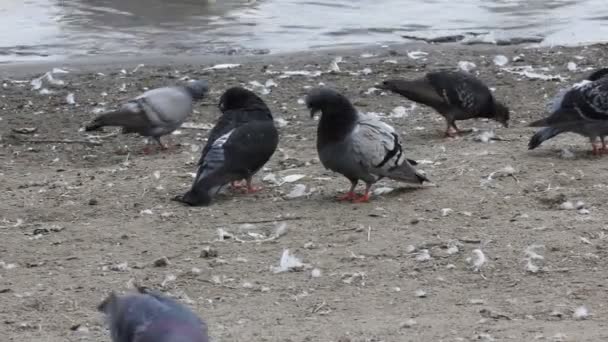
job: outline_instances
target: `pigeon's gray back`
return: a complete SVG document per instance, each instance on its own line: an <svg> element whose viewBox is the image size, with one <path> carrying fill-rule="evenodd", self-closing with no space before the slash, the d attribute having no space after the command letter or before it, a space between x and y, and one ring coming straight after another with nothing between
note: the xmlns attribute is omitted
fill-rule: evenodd
<svg viewBox="0 0 608 342"><path fill-rule="evenodd" d="M154 89L147 91L135 99L142 107L151 123L154 127L162 128L168 132L172 131L179 127L186 119L193 109L193 100L190 94L182 87L164 87Z"/></svg>
<svg viewBox="0 0 608 342"><path fill-rule="evenodd" d="M390 126L374 118L359 114L359 119L350 135L342 142L325 146L319 153L320 159L324 166L336 172L343 173L346 177L354 179L361 179L368 182L374 182L388 173L383 170L396 162L402 162L399 158L404 159L405 157L401 155L396 155L385 161L387 154L395 149L395 142L394 129Z"/></svg>

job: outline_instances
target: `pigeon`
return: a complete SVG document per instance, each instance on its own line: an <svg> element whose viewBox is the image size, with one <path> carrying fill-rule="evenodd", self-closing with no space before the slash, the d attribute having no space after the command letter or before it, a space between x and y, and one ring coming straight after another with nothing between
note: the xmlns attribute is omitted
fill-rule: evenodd
<svg viewBox="0 0 608 342"><path fill-rule="evenodd" d="M455 120L464 120L474 118L491 118L507 127L510 116L508 107L495 99L489 88L480 80L468 73L460 71L436 71L427 73L424 77L412 80L398 79L387 80L375 87L402 95L410 100L432 107L446 119L447 127L445 136L452 137L461 132L455 124Z"/></svg>
<svg viewBox="0 0 608 342"><path fill-rule="evenodd" d="M100 114L84 127L86 131L97 130L105 126L117 126L122 127L122 134L137 133L146 137L152 137L163 150L169 148L160 141L161 136L169 134L180 127L192 110L194 101L202 99L209 90L209 84L203 80L189 82L183 86L175 86L152 89L128 101L116 110ZM143 152L149 152L148 145Z"/></svg>
<svg viewBox="0 0 608 342"><path fill-rule="evenodd" d="M596 70L589 75L581 81L567 88L561 89L555 97L548 103L547 107L550 113L554 113L561 107L561 103L563 102L566 95L574 88L578 88L583 85L587 84L600 79L608 75L608 68L601 68Z"/></svg>
<svg viewBox="0 0 608 342"><path fill-rule="evenodd" d="M209 342L207 324L195 314L183 305L159 292L142 287L138 287L136 292L120 296L113 292L96 308L105 314L110 330L112 342Z"/></svg>
<svg viewBox="0 0 608 342"><path fill-rule="evenodd" d="M321 87L312 89L308 94L305 101L306 105L310 111L311 119L319 110L321 114L317 131L317 149L320 160L324 167L345 176L351 183L351 189L344 195L337 198L342 201L367 202L370 198L370 189L374 183L385 177L395 180L409 183L420 184L429 180L415 169L416 162L406 158L402 146L401 138L391 126L370 116L360 113L345 96L330 88ZM354 191L360 179L366 183L364 195L357 197Z"/></svg>
<svg viewBox="0 0 608 342"><path fill-rule="evenodd" d="M214 195L226 184L245 179L246 183L246 192L251 193L261 189L252 186L252 178L268 161L274 153L278 145L278 134L271 112L263 100L254 93L242 87L234 87L227 90L220 98L219 107L223 113L211 131L206 145L203 149L198 165L198 171L190 190L183 195L174 197L174 200L194 206L204 206L210 204Z"/></svg>
<svg viewBox="0 0 608 342"><path fill-rule="evenodd" d="M592 74L585 80L572 86L567 92L558 95L548 117L530 123L529 127L545 127L533 135L528 144L529 150L535 149L545 141L565 132L570 132L588 137L592 146L592 154L597 156L607 152L605 138L608 134L608 76L608 69L604 72L600 69ZM596 145L596 139L600 138L601 146Z"/></svg>

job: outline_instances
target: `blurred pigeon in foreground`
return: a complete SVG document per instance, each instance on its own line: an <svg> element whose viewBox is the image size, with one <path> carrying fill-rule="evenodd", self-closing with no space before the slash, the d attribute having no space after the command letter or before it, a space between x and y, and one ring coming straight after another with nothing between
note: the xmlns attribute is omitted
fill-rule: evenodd
<svg viewBox="0 0 608 342"><path fill-rule="evenodd" d="M207 326L199 317L183 305L159 292L140 287L137 292L121 296L111 293L98 307L98 311L105 313L113 342L208 342Z"/></svg>
<svg viewBox="0 0 608 342"><path fill-rule="evenodd" d="M197 81L191 81L184 86L177 86L157 88L145 92L139 96L123 104L119 109L101 114L84 127L87 132L99 129L105 126L117 126L122 127L122 133L137 133L146 137L151 137L164 149L168 148L161 142L160 137L169 134L180 127L192 110L194 101L202 99L208 91L209 87L206 81L201 80ZM147 145L144 152L150 152Z"/></svg>
<svg viewBox="0 0 608 342"><path fill-rule="evenodd" d="M545 127L534 134L530 140L528 146L530 150L537 148L545 141L565 132L571 132L588 137L592 146L592 154L597 155L608 152L604 138L608 135L608 77L603 77L608 74L608 69L600 69L592 74L588 79L576 84L566 92L558 96L551 111L550 116L530 123L529 127ZM599 136L602 145L597 146L596 141Z"/></svg>
<svg viewBox="0 0 608 342"><path fill-rule="evenodd" d="M248 193L260 190L260 188L254 188L251 183L253 177L268 161L274 153L278 144L278 133L271 112L262 99L249 90L239 87L229 88L221 97L219 107L223 113L210 133L207 143L202 152L196 177L190 190L182 196L176 196L174 200L193 205L210 205L213 196L226 184L245 179Z"/></svg>
<svg viewBox="0 0 608 342"><path fill-rule="evenodd" d="M340 200L351 200L355 202L368 202L370 195L370 189L373 184L384 177L403 182L420 184L429 179L416 171L412 164L416 165L415 161L406 159L399 136L392 127L374 118L359 113L347 98L334 90L326 88L314 88L309 93L306 99L306 104L311 112L311 118L316 112L321 111L321 117L319 121L317 133L317 149L321 163L328 169L341 174L350 180L351 188L345 195L338 198ZM354 191L359 180L366 182L365 194L357 198Z"/></svg>
<svg viewBox="0 0 608 342"><path fill-rule="evenodd" d="M476 118L489 118L498 121L508 128L509 114L509 109L501 103L495 99L489 88L480 80L468 73L459 71L438 71L427 73L424 77L412 80L398 79L387 80L375 87L397 93L413 101L432 107L445 118L447 123L446 136L452 137L461 132L455 125L455 121Z"/></svg>

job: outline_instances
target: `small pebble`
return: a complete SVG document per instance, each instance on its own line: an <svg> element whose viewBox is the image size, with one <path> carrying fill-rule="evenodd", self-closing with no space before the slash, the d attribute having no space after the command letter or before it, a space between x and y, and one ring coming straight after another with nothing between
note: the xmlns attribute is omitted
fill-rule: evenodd
<svg viewBox="0 0 608 342"><path fill-rule="evenodd" d="M164 256L154 261L153 265L155 266L153 267L165 267L169 265L169 261L167 257Z"/></svg>
<svg viewBox="0 0 608 342"><path fill-rule="evenodd" d="M207 247L204 247L200 254L200 257L203 258L216 258L218 255L218 251L210 246L205 246Z"/></svg>
<svg viewBox="0 0 608 342"><path fill-rule="evenodd" d="M400 326L402 328L411 328L417 324L417 322L413 319L407 319L407 320L401 323Z"/></svg>
<svg viewBox="0 0 608 342"><path fill-rule="evenodd" d="M88 205L93 206L98 204L98 200L96 199L90 199L88 203Z"/></svg>

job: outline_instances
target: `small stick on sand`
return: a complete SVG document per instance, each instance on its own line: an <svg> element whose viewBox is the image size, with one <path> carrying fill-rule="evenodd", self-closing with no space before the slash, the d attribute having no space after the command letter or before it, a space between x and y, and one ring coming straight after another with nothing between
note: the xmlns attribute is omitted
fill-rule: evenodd
<svg viewBox="0 0 608 342"><path fill-rule="evenodd" d="M297 216L295 217L287 217L272 219L266 219L250 221L239 221L231 222L231 224L250 224L263 223L267 223L285 221L291 221L295 220L308 219L307 217L303 217Z"/></svg>
<svg viewBox="0 0 608 342"><path fill-rule="evenodd" d="M371 241L371 230L372 230L371 226L368 226L368 230L367 239L368 242Z"/></svg>
<svg viewBox="0 0 608 342"><path fill-rule="evenodd" d="M61 139L26 139L16 138L19 140L23 142L29 143L40 144L52 144L56 143L65 144L80 144L98 146L103 145L99 142L88 140L83 140Z"/></svg>

